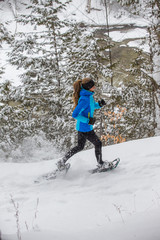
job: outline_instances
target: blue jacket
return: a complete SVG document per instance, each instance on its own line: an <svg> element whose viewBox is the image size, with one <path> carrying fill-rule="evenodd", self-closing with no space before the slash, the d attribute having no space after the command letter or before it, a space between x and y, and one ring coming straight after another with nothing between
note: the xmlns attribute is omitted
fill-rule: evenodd
<svg viewBox="0 0 160 240"><path fill-rule="evenodd" d="M93 130L93 125L89 125L89 117L93 117L94 113L94 110L97 109L101 108L98 103L97 101L96 103L93 97L94 92L89 91L82 88L80 92L80 97L78 103L78 104L74 110L72 116L74 118L77 120L76 129L77 131L84 132L88 132Z"/></svg>

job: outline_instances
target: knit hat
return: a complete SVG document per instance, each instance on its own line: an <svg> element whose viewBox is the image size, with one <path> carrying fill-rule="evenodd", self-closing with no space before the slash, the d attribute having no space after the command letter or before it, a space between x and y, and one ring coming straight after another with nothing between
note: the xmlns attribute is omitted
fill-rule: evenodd
<svg viewBox="0 0 160 240"><path fill-rule="evenodd" d="M92 88L95 84L93 80L92 79L86 83L83 83L82 86L85 90L88 90Z"/></svg>

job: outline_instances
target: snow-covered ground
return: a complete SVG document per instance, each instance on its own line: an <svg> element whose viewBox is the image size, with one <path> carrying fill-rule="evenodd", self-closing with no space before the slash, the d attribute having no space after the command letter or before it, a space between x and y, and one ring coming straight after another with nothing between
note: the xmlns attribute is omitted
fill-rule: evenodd
<svg viewBox="0 0 160 240"><path fill-rule="evenodd" d="M95 240L99 239L120 240L160 240L160 150L159 146L160 142L160 136L147 139L132 141L103 148L103 158L111 160L119 156L121 161L118 167L113 171L105 173L91 175L88 170L94 167L96 163L94 153L94 149L83 151L72 157L70 161L71 167L67 175L52 181L44 182L35 185L34 181L38 176L54 169L57 159L46 161L27 163L0 163L0 229L2 233L2 240L16 240L18 227L21 240L62 240L66 239L75 240L86 240L90 239ZM18 208L18 224L16 221L14 203Z"/></svg>

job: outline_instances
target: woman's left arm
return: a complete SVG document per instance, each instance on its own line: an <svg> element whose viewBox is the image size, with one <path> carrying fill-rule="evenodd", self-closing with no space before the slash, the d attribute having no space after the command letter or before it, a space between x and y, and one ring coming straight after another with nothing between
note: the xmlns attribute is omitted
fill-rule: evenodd
<svg viewBox="0 0 160 240"><path fill-rule="evenodd" d="M98 104L100 103L94 101L94 108L96 109L100 109L102 107Z"/></svg>
<svg viewBox="0 0 160 240"><path fill-rule="evenodd" d="M104 99L102 99L97 102L95 102L95 109L103 108L102 107L107 104L106 103L104 100Z"/></svg>

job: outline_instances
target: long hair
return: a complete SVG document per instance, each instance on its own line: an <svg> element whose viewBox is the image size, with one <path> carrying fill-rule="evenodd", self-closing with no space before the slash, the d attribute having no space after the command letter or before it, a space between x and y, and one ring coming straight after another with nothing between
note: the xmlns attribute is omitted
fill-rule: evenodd
<svg viewBox="0 0 160 240"><path fill-rule="evenodd" d="M73 96L74 110L76 106L77 106L80 95L80 92L82 84L84 84L90 81L92 79L90 78L83 78L85 79L80 80L82 79L76 81L76 83L75 81L73 85L74 91Z"/></svg>

